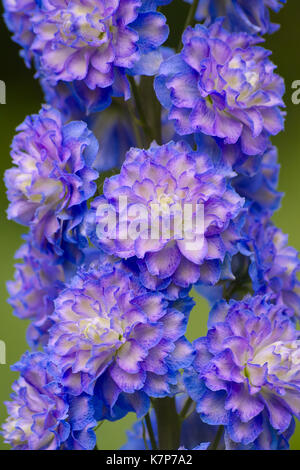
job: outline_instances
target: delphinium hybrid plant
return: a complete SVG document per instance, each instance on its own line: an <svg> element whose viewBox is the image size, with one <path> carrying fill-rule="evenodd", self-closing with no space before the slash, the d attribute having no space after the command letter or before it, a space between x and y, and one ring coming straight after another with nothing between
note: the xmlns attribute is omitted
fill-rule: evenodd
<svg viewBox="0 0 300 470"><path fill-rule="evenodd" d="M9 202L8 217L27 228L22 247L18 250L15 279L8 282L9 302L18 318L31 320L27 335L29 349L13 368L20 374L7 405L8 417L2 428L3 439L15 450L101 450L101 431L97 448L95 430L104 420L117 421L134 411L137 420L123 449L267 450L288 449L296 419L300 417L300 344L297 323L300 314L299 261L297 251L288 245L287 236L271 222L283 195L277 190L279 170L277 151L270 139L284 129L284 83L263 44L263 35L278 29L270 20L270 10L278 11L284 0L194 0L190 5L177 49L169 41L168 13L177 5L171 0L4 0L6 23L19 46L26 65L34 67L45 96L45 104L18 127L10 149L13 165L4 175ZM211 306L206 335L190 343L185 334L193 306L192 288L207 299Z"/></svg>

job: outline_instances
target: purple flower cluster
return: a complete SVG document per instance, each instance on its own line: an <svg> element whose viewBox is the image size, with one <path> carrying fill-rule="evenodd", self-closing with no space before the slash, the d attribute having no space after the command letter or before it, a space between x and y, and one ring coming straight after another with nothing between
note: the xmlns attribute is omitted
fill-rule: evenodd
<svg viewBox="0 0 300 470"><path fill-rule="evenodd" d="M4 17L7 26L13 34L12 39L22 47L21 54L23 57L27 66L29 66L33 56L32 52L30 48L34 38L34 34L31 25L31 19L36 8L36 4L35 0L3 0L3 4L5 12Z"/></svg>
<svg viewBox="0 0 300 470"><path fill-rule="evenodd" d="M92 395L97 378L103 382L107 399L112 401L108 404L112 407L122 392L132 394L138 391L153 397L163 397L175 391L178 379L178 370L187 366L192 362L193 352L191 346L184 337L189 312L193 304L187 299L182 304L169 303L162 294L147 291L133 274L118 261L95 253L94 258L86 265L80 269L69 287L62 291L55 302L55 310L52 318L56 324L51 328L48 349L52 361L61 373L61 382L68 393L76 396L86 393Z"/></svg>
<svg viewBox="0 0 300 470"><path fill-rule="evenodd" d="M180 446L179 450L205 450L209 447L210 442L214 440L217 430L217 426L210 426L201 421L198 413L194 410L183 420L180 438ZM140 450L153 449L148 431L143 420L135 422L131 429L127 431L127 443L120 449L125 450ZM176 407L178 414L182 410L188 398L187 394L178 394L176 397ZM151 410L150 415L152 423L154 434L157 435L157 421L154 410ZM208 441L200 444L198 443L202 440Z"/></svg>
<svg viewBox="0 0 300 470"><path fill-rule="evenodd" d="M190 13L185 23L193 26L195 20L206 21L183 31L181 51L162 46L170 34L165 17L173 0L4 0L5 20L28 66L33 62L47 102L38 114L28 116L18 128L11 147L13 167L4 173L9 202L8 217L28 228L23 246L17 251L14 281L8 281L9 301L16 316L31 321L27 336L30 347L43 349L39 352L27 352L12 369L20 373L7 406L9 416L2 427L3 440L16 450L95 450L96 443L95 428L99 422L119 420L133 411L139 420L130 432L124 449L261 450L286 450L295 428L295 418L300 418L300 339L297 323L300 317L300 262L297 250L289 246L287 237L270 219L281 204L282 194L278 191L279 163L271 138L283 129L284 83L269 58L271 52L261 47L262 35L278 29L270 20L270 10L278 11L286 0L199 0L195 19ZM213 304L209 318L207 335L190 343L186 337L190 313L195 304L189 294L193 286ZM193 2L190 12L194 14L197 3Z"/></svg>
<svg viewBox="0 0 300 470"><path fill-rule="evenodd" d="M26 226L30 227L34 246L45 252L54 252L59 256L63 255L67 245L80 245L80 235L78 228L86 208L86 201L95 193L96 187L95 180L99 173L92 168L93 161L96 157L98 149L98 144L95 138L84 122L72 122L63 126L61 114L56 110L48 106L44 106L38 115L33 115L29 117L17 128L18 134L14 137L11 155L15 166L5 172L5 181L7 188L7 196L10 202L8 210L8 218Z"/></svg>
<svg viewBox="0 0 300 470"><path fill-rule="evenodd" d="M105 88L110 87L115 82L124 78L123 69L131 69L131 73L141 73L152 74L157 70L161 57L157 52L157 48L165 41L168 35L168 28L165 24L165 18L160 14L148 8L142 0L130 0L112 1L102 0L98 2L77 0L73 2L67 1L47 2L32 20L35 37L32 48L35 53L40 54L41 72L51 81L57 82L59 80L65 81L84 80L88 87L92 89L96 87ZM127 96L126 85L124 89L117 90Z"/></svg>
<svg viewBox="0 0 300 470"><path fill-rule="evenodd" d="M260 155L255 167L249 167L249 161L252 157L237 168L238 175L233 182L233 186L238 193L246 199L248 208L251 213L258 214L270 215L280 208L280 206L283 194L277 190L280 167L278 163L277 147L271 146L261 155ZM232 149L227 153L232 153ZM228 151L225 148L225 153Z"/></svg>
<svg viewBox="0 0 300 470"><path fill-rule="evenodd" d="M293 416L300 418L300 399L299 334L294 325L286 315L286 308L273 302L272 298L259 296L249 297L240 302L232 301L228 304L221 300L210 313L208 336L195 341L196 356L191 369L185 373L185 381L188 392L197 403L197 409L203 422L213 425L224 425L229 437L232 441L246 446L254 442L258 447L262 446L265 435L261 436L266 422L278 433L283 433L290 427Z"/></svg>
<svg viewBox="0 0 300 470"><path fill-rule="evenodd" d="M231 0L224 2L217 0L200 0L196 14L197 19L201 21L206 20L206 23L214 22L218 17L225 17L225 23L226 27L235 32L243 31L252 34L259 34L272 33L278 29L278 25L271 23L269 8L273 11L278 12L286 2L286 0ZM192 0L185 0L191 4Z"/></svg>
<svg viewBox="0 0 300 470"><path fill-rule="evenodd" d="M40 2L5 2L7 25L14 34L14 38L24 49L24 54L28 62L33 57L37 68L37 75L46 79L49 84L54 85L59 82L74 83L84 102L85 96L95 89L94 95L100 109L109 105L113 96L131 97L126 72L135 75L152 75L156 73L163 58L159 49L168 37L169 30L164 16L156 11L157 7L168 2L157 0L150 1L146 0L63 0L57 1L49 0Z"/></svg>
<svg viewBox="0 0 300 470"><path fill-rule="evenodd" d="M48 364L47 356L43 353L27 353L22 358L20 362L14 366L14 369L20 372L22 376L13 384L13 393L11 396L11 401L6 403L10 415L3 426L4 441L12 445L15 450L56 450L64 443L69 436L70 431L70 427L67 421L68 415L68 405L60 386L54 381L52 376L47 372Z"/></svg>
<svg viewBox="0 0 300 470"><path fill-rule="evenodd" d="M26 243L16 253L15 257L23 260L15 266L15 280L7 282L7 288L10 296L8 301L13 308L15 315L23 319L30 319L32 322L28 329L27 336L29 344L34 345L41 343L46 344L47 342L49 327L53 324L49 316L53 313L54 305L53 301L57 296L64 284L65 276L64 270L61 264L54 264L55 260L53 256L42 253L37 250L28 243Z"/></svg>
<svg viewBox="0 0 300 470"><path fill-rule="evenodd" d="M248 155L262 153L267 149L269 135L275 135L283 129L283 117L279 107L284 105L282 99L284 88L283 80L273 72L275 67L269 59L270 52L257 45L261 39L242 33L230 33L223 28L221 20L207 28L197 24L195 28L188 27L183 36L183 48L180 53L171 57L162 64L156 82L156 93L163 106L170 110L169 118L175 120L176 130L181 135L200 132L223 139L226 144L233 144L239 141L243 152Z"/></svg>

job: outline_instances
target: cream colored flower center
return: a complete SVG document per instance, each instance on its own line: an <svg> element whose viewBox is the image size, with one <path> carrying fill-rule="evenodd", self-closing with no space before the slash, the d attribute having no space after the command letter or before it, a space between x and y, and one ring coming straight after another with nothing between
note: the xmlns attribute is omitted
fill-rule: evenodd
<svg viewBox="0 0 300 470"><path fill-rule="evenodd" d="M116 342L122 339L122 334L115 330L111 328L110 319L106 318L98 317L93 318L82 319L79 324L80 331L86 338L90 340L94 343L100 344L103 340L103 336L105 336L105 341L112 342Z"/></svg>
<svg viewBox="0 0 300 470"><path fill-rule="evenodd" d="M161 194L158 199L158 203L160 204L162 210L164 211L168 211L170 206L174 204L175 202L175 197L169 194Z"/></svg>

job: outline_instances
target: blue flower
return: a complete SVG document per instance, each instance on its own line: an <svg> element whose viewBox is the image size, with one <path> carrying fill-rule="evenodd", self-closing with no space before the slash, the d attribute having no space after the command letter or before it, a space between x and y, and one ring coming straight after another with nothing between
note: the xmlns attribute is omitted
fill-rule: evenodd
<svg viewBox="0 0 300 470"><path fill-rule="evenodd" d="M185 450L189 449L194 450L206 450L210 443L214 441L218 428L215 426L210 426L201 421L198 413L191 407L191 412L187 418L182 423L180 439L180 446L179 450ZM122 446L121 450L141 450L152 449L149 434L144 421L142 420L135 422L131 429L127 431L127 442ZM180 413L188 397L186 394L178 394L176 397L176 404L177 412ZM158 433L156 416L153 409L149 412L154 434L157 438ZM201 441L211 441L209 442L205 442L199 445ZM221 445L224 446L223 439Z"/></svg>
<svg viewBox="0 0 300 470"><path fill-rule="evenodd" d="M65 277L65 273L63 267L59 262L58 258L51 255L44 254L33 247L29 241L18 250L15 256L17 258L22 258L22 262L15 265L15 280L7 282L7 288L10 296L8 301L13 308L14 314L20 318L32 321L27 332L27 340L31 346L36 346L39 344L46 344L48 336L48 331L52 323L50 316L53 312L54 306L54 300L64 285Z"/></svg>
<svg viewBox="0 0 300 470"><path fill-rule="evenodd" d="M97 90L94 96L96 96L98 109L110 105L112 95L130 98L130 88L126 76L127 72L133 75L155 75L163 58L159 49L168 37L169 30L164 16L156 10L162 1L134 0L92 0L58 1L50 0L37 3L34 9L28 11L23 29L27 31L28 38L20 37L19 26L23 5L16 7L14 14L8 13L9 19L8 24L18 41L25 49L27 60L33 57L37 70L37 75L54 85L59 82L72 83L82 98L92 90Z"/></svg>
<svg viewBox="0 0 300 470"><path fill-rule="evenodd" d="M190 343L184 338L189 312L194 303L183 302L179 304L167 302L162 294L147 291L133 274L121 263L96 251L89 263L81 268L69 286L61 292L55 301L55 310L52 316L54 324L50 331L48 350L52 361L60 372L60 380L68 393L77 396L85 393L93 395L96 384L95 395L101 402L105 401L112 409L123 392L129 396L120 408L130 407L130 395L141 395L144 401L144 394L155 397L164 397L176 390L179 369L192 362L193 352Z"/></svg>
<svg viewBox="0 0 300 470"><path fill-rule="evenodd" d="M34 35L31 23L31 19L37 7L36 0L3 0L4 12L4 19L8 28L13 34L12 39L22 47L21 55L24 59L27 66L30 66L33 57L33 53L30 49L34 39Z"/></svg>
<svg viewBox="0 0 300 470"><path fill-rule="evenodd" d="M263 218L258 214L249 218L249 224L248 233L249 239L248 246L251 252L251 260L249 268L249 272L253 285L254 292L262 294L269 293L273 293L277 294L283 304L288 306L296 317L300 317L300 283L297 276L300 270L300 265L299 252L291 246L288 246L288 236L285 234L270 221Z"/></svg>
<svg viewBox="0 0 300 470"><path fill-rule="evenodd" d="M2 427L2 433L5 442L11 445L14 450L93 450L96 443L96 437L93 429L97 423L94 416L95 411L91 397L84 394L78 397L71 397L66 394L62 386L57 380L58 373L56 367L50 360L48 355L43 352L26 352L18 363L11 368L20 373L20 377L13 385L13 391L10 401L6 403L9 415Z"/></svg>
<svg viewBox="0 0 300 470"><path fill-rule="evenodd" d="M63 445L62 450L94 450L96 443L96 435L94 429L97 424L95 417L95 410L93 398L84 393L79 396L68 396L69 412L68 421L70 425L70 433L68 438Z"/></svg>
<svg viewBox="0 0 300 470"><path fill-rule="evenodd" d="M44 106L38 115L29 116L17 129L18 133L13 139L11 155L15 166L5 172L5 182L8 190L7 195L10 202L8 210L8 218L31 228L32 240L35 246L42 251L54 253L59 256L74 258L84 242L79 232L79 227L86 209L86 201L96 192L96 185L94 181L98 176L98 172L91 167L99 150L97 140L84 122L73 122L63 125L61 113L49 106Z"/></svg>
<svg viewBox="0 0 300 470"><path fill-rule="evenodd" d="M231 441L245 446L256 442L270 425L272 433L281 434L286 432L292 423L293 417L300 418L300 378L299 356L300 346L299 333L288 317L286 308L269 297L258 296L254 297L247 296L240 302L231 300L228 305L225 301L218 302L210 314L207 336L193 342L197 352L192 367L185 373L185 382L188 393L197 402L197 409L203 422L213 425L224 425ZM266 440L269 433L265 433Z"/></svg>
<svg viewBox="0 0 300 470"><path fill-rule="evenodd" d="M255 155L250 156L243 153L240 144L225 144L222 140L201 134L196 134L195 138L197 145L197 151L208 154L217 168L225 169L233 171L236 175L232 181L232 185L238 194L245 198L245 206L249 211L271 215L279 209L283 194L278 191L278 185L280 166L278 162L278 149L269 142L265 152Z"/></svg>
<svg viewBox="0 0 300 470"><path fill-rule="evenodd" d="M56 382L48 371L49 361L47 355L43 353L38 352L36 353L26 353L21 359L19 363L14 366L14 370L18 370L21 374L20 378L13 384L13 392L11 396L11 401L6 403L9 415L6 422L2 425L4 441L12 446L14 450L57 450L68 439L70 432L70 426L68 422L68 413L69 407L66 396L63 392L61 386Z"/></svg>
<svg viewBox="0 0 300 470"><path fill-rule="evenodd" d="M189 145L182 141L176 143L172 142L162 146L152 144L149 150L131 149L127 154L120 173L105 180L103 190L104 196L95 199L91 204L92 209L87 216L87 233L95 245L118 257L134 260L138 258L141 282L149 289L174 291L175 297L180 289L187 289L200 278L204 282L215 284L219 278L221 266L226 254L231 256L237 252L240 239L240 217L244 201L230 186L230 178L232 171L216 167L206 154L193 152ZM140 216L141 232L130 235L130 217L124 222L119 211L119 196L127 196L128 215L131 207L137 204L144 209ZM108 204L115 210L117 227L114 233L100 236L98 228L105 223L107 216L102 213L102 207ZM185 216L187 206L190 210L190 228L187 223L181 233L174 228ZM203 232L197 221L201 216L197 211L201 204L203 208ZM156 225L158 234L152 237L152 230ZM165 229L169 223L171 228L169 232ZM157 212L152 209L157 206Z"/></svg>
<svg viewBox="0 0 300 470"><path fill-rule="evenodd" d="M117 169L121 167L125 159L128 149L136 145L136 142L132 125L127 114L111 107L101 113L96 117L91 116L89 120L90 126L101 144L93 166L99 173Z"/></svg>
<svg viewBox="0 0 300 470"><path fill-rule="evenodd" d="M246 445L240 444L242 443L237 443L231 440L227 431L225 431L224 438L225 442L226 450L289 450L290 444L290 439L294 433L295 429L295 420L292 418L291 423L287 430L282 433L278 433L269 423L268 415L266 413L263 418L263 430L259 437L255 441L250 444Z"/></svg>

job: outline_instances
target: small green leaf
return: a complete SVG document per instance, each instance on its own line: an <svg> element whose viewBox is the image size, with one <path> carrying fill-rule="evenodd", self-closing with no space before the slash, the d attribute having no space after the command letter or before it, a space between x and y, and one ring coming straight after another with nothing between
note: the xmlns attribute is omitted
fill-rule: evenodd
<svg viewBox="0 0 300 470"><path fill-rule="evenodd" d="M97 189L98 195L102 195L103 193L103 187L105 179L110 177L114 175L116 175L120 173L120 169L118 168L112 168L112 169L105 171L102 172L99 177L97 181Z"/></svg>

